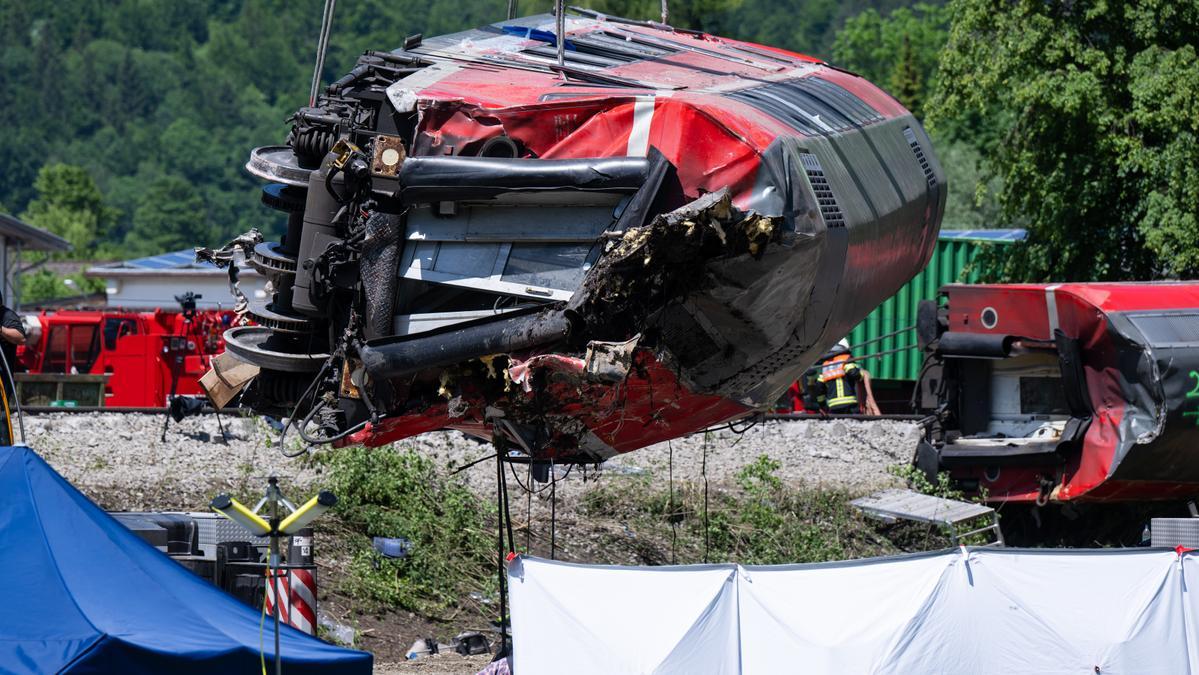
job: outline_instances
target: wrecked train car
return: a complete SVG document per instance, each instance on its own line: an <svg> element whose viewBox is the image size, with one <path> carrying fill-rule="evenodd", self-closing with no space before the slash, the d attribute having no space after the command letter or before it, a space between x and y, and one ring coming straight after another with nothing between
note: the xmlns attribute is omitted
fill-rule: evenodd
<svg viewBox="0 0 1199 675"><path fill-rule="evenodd" d="M226 336L229 354L258 368L242 395L243 406L320 425L308 441L377 444L445 427L504 441L530 455L562 461L593 461L743 417L773 402L812 361L926 264L936 240L945 201L945 178L920 123L889 95L861 78L803 55L655 24L584 13L567 16L563 59L556 58L555 16L531 16L442 37L408 40L402 50L364 53L355 68L294 116L288 144L255 149L246 168L267 181L263 201L288 213L287 232L277 243L251 233L211 257L227 261L236 249L272 280L274 296L247 309L256 326L231 329Z"/></svg>
<svg viewBox="0 0 1199 675"><path fill-rule="evenodd" d="M918 407L936 418L917 453L916 462L929 476L944 470L966 491L985 493L990 501L1035 504L1085 502L1095 503L1185 499L1199 494L1199 282L950 285L941 289L948 303L939 309L931 302L921 307L919 329L928 354L917 387Z"/></svg>

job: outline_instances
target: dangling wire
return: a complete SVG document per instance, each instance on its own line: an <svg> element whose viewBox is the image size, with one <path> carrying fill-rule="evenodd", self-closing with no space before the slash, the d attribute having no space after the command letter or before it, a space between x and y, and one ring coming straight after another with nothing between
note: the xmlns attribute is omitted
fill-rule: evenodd
<svg viewBox="0 0 1199 675"><path fill-rule="evenodd" d="M321 29L318 41L316 60L310 91L310 106L315 105L324 65L328 44L328 39L331 27L336 0L325 0Z"/></svg>
<svg viewBox="0 0 1199 675"><path fill-rule="evenodd" d="M506 474L501 471L501 485L503 496L503 505L504 519L506 526L508 545L507 549L509 553L515 553L515 544L511 514L508 488Z"/></svg>
<svg viewBox="0 0 1199 675"><path fill-rule="evenodd" d="M533 491L526 489L526 532L525 543L526 553L531 552L530 542L531 532L531 503ZM526 485L532 486L532 472L531 474L532 461L530 460L527 465Z"/></svg>
<svg viewBox="0 0 1199 675"><path fill-rule="evenodd" d="M709 559L709 491L708 480L706 472L706 463L710 434L705 432L704 436L702 462L701 463L701 472L704 490L703 495L703 517L704 539L704 563L708 563Z"/></svg>
<svg viewBox="0 0 1199 675"><path fill-rule="evenodd" d="M677 545L678 525L674 492L673 473L673 448L671 443L668 439L668 465L669 487L669 501L670 507L669 518L672 529L672 536L671 565L677 564Z"/></svg>
<svg viewBox="0 0 1199 675"><path fill-rule="evenodd" d="M551 491L551 545L550 556L551 560L556 560L556 485L557 479L554 462L551 458L550 469Z"/></svg>
<svg viewBox="0 0 1199 675"><path fill-rule="evenodd" d="M668 23L668 18L669 14L668 9L668 0L661 0L661 21L664 25Z"/></svg>
<svg viewBox="0 0 1199 675"><path fill-rule="evenodd" d="M506 653L507 649L508 632L505 624L507 616L506 559L504 541L504 515L506 511L507 498L503 464L506 453L505 441L498 427L493 432L493 443L496 449L496 473L497 512L497 574L499 585L499 600L500 606L499 627L501 638L501 653ZM508 525L509 549L511 546L511 524L509 519Z"/></svg>

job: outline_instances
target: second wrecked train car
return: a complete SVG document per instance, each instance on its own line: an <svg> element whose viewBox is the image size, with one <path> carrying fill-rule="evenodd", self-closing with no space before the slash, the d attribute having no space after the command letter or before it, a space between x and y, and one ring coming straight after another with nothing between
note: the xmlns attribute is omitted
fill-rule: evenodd
<svg viewBox="0 0 1199 675"><path fill-rule="evenodd" d="M922 309L921 336L929 354L917 385L917 406L935 419L917 453L917 463L929 476L945 470L963 490L985 494L990 501L1025 503L1117 502L1188 499L1199 493L1199 282L949 285L942 289L948 301L939 311L931 301Z"/></svg>

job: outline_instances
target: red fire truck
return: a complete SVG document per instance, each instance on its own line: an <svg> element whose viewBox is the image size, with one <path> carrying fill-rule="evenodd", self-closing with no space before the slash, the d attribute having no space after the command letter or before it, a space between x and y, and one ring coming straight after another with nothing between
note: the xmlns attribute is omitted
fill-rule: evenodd
<svg viewBox="0 0 1199 675"><path fill-rule="evenodd" d="M27 343L19 349L17 370L30 373L107 375L103 404L113 407L163 407L172 393L180 395L203 394L197 380L209 367L209 357L224 350L222 334L233 322L234 312L212 310L168 311L157 309L151 311L102 308L103 309L46 311L25 316Z"/></svg>

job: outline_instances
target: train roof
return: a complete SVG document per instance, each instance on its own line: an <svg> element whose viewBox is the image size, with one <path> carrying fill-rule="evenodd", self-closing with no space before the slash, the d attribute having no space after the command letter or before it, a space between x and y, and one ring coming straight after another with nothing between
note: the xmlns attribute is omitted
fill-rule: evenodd
<svg viewBox="0 0 1199 675"><path fill-rule="evenodd" d="M414 59L433 64L391 86L387 94L398 109L412 109L422 102L452 102L489 108L505 108L587 100L648 96L681 98L698 107L714 104L717 116L738 116L753 124L777 127L779 115L762 115L763 102L794 112L794 102L767 87L805 79L807 109L783 115L792 118L787 133L816 135L908 114L895 99L860 77L809 56L770 47L665 26L590 13L567 15L564 64L557 65L555 16L543 14L499 22L476 29L425 39L420 44L391 52L398 59Z"/></svg>
<svg viewBox="0 0 1199 675"><path fill-rule="evenodd" d="M944 288L949 294L972 293L1026 293L1042 295L1051 290L1058 296L1066 295L1071 296L1106 313L1111 312L1191 309L1199 308L1199 281L1170 281L1138 282L1088 282L1054 283L949 285Z"/></svg>

